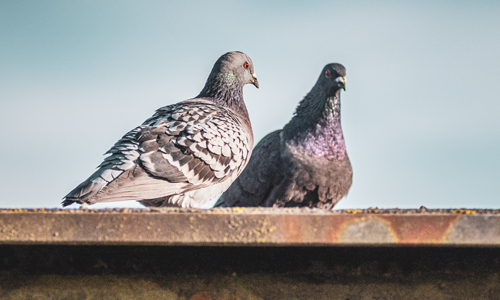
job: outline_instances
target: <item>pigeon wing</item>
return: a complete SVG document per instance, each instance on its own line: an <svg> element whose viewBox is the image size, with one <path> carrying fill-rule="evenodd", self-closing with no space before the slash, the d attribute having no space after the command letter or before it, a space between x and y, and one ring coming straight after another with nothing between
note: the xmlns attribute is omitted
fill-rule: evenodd
<svg viewBox="0 0 500 300"><path fill-rule="evenodd" d="M234 172L240 173L249 156L250 136L246 133L238 119L231 111L216 105L212 102L194 99L159 109L154 116L126 135L107 152L111 154L99 167L100 169L85 182L67 196L67 200L74 198L73 194L86 194L89 203L131 200L145 200L163 197L205 187L219 183L231 177Z"/></svg>
<svg viewBox="0 0 500 300"><path fill-rule="evenodd" d="M273 194L273 190L280 184L283 178L280 154L280 136L281 130L277 130L265 136L254 149L248 165L242 173L229 188L226 192L224 192L215 205L215 207L252 206L263 206L269 196Z"/></svg>

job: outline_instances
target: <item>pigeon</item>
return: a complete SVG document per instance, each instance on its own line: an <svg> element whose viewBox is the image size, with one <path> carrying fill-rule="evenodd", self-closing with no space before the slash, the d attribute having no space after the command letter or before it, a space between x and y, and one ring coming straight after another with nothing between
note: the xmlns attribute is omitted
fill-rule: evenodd
<svg viewBox="0 0 500 300"><path fill-rule="evenodd" d="M347 154L340 118L340 91L345 88L345 81L346 69L341 64L333 63L325 66L313 88L298 105L292 119L282 129L270 133L261 140L255 148L248 164L244 171L230 187L218 200L214 207L256 206L271 207L305 207L327 209L332 209L335 204L348 193L351 186L353 173L351 164Z"/></svg>
<svg viewBox="0 0 500 300"><path fill-rule="evenodd" d="M165 206L189 208L201 208L203 204L213 199L226 190L242 171L248 162L253 148L253 135L248 113L243 98L243 87L249 83L259 87L252 60L244 53L235 51L224 54L216 62L203 89L197 97L160 108L141 125L126 134L105 154L109 154L92 175L63 198L62 206L78 203L84 207L99 202L135 200L146 206Z"/></svg>

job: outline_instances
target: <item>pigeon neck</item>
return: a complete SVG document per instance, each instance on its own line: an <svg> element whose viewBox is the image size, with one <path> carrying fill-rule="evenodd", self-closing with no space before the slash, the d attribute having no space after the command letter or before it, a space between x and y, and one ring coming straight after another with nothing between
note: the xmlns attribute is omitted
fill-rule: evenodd
<svg viewBox="0 0 500 300"><path fill-rule="evenodd" d="M247 116L248 114L243 98L243 86L240 85L232 73L223 73L218 76L211 76L203 89L197 97L198 98L208 98L217 104L231 109L236 112Z"/></svg>
<svg viewBox="0 0 500 300"><path fill-rule="evenodd" d="M284 127L285 139L303 149L302 151L313 157L325 157L331 159L343 160L346 155L345 143L341 126L340 117L341 104L340 103L340 90L337 91L334 96L328 96L323 89L316 86L300 103L292 120Z"/></svg>

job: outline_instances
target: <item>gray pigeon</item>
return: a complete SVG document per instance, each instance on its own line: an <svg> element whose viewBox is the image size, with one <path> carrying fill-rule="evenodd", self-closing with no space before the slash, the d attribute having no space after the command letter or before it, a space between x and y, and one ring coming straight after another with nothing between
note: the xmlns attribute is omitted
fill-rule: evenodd
<svg viewBox="0 0 500 300"><path fill-rule="evenodd" d="M350 161L347 154L340 119L340 95L341 89L345 89L345 81L346 69L340 64L328 64L323 69L314 87L299 104L291 121L281 130L274 131L263 138L255 148L248 165L244 171L216 203L215 207L254 206L277 207L312 207L330 209L343 197L347 194L351 186L353 173Z"/></svg>
<svg viewBox="0 0 500 300"><path fill-rule="evenodd" d="M136 200L147 206L171 206L200 208L203 204L225 191L244 169L252 152L253 142L253 135L247 110L243 98L243 87L249 82L259 87L252 60L243 52L230 52L221 56L215 64L203 89L197 97L158 109L155 114L140 126L125 134L106 154L109 154L99 166L95 173L64 197L63 207L73 203L90 204L101 202Z"/></svg>

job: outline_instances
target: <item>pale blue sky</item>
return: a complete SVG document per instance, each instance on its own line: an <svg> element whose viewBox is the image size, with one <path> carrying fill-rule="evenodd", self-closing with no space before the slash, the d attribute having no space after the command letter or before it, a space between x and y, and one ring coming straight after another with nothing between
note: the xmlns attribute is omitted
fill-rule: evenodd
<svg viewBox="0 0 500 300"><path fill-rule="evenodd" d="M427 1L418 3L397 1L214 1L183 1L178 3L160 1L0 1L0 156L4 159L0 176L0 207L58 207L62 197L91 174L117 139L149 117L157 108L196 96L202 88L215 60L226 51L237 50L245 52L253 59L261 87L246 86L244 92L257 141L269 132L282 127L290 118L296 105L312 87L324 65L331 62L343 63L347 69L347 90L342 96L342 123L349 153L354 169L354 183L348 196L336 208L391 207L500 207L500 98L497 91L500 87L500 1ZM119 206L137 206L133 203L120 203Z"/></svg>

